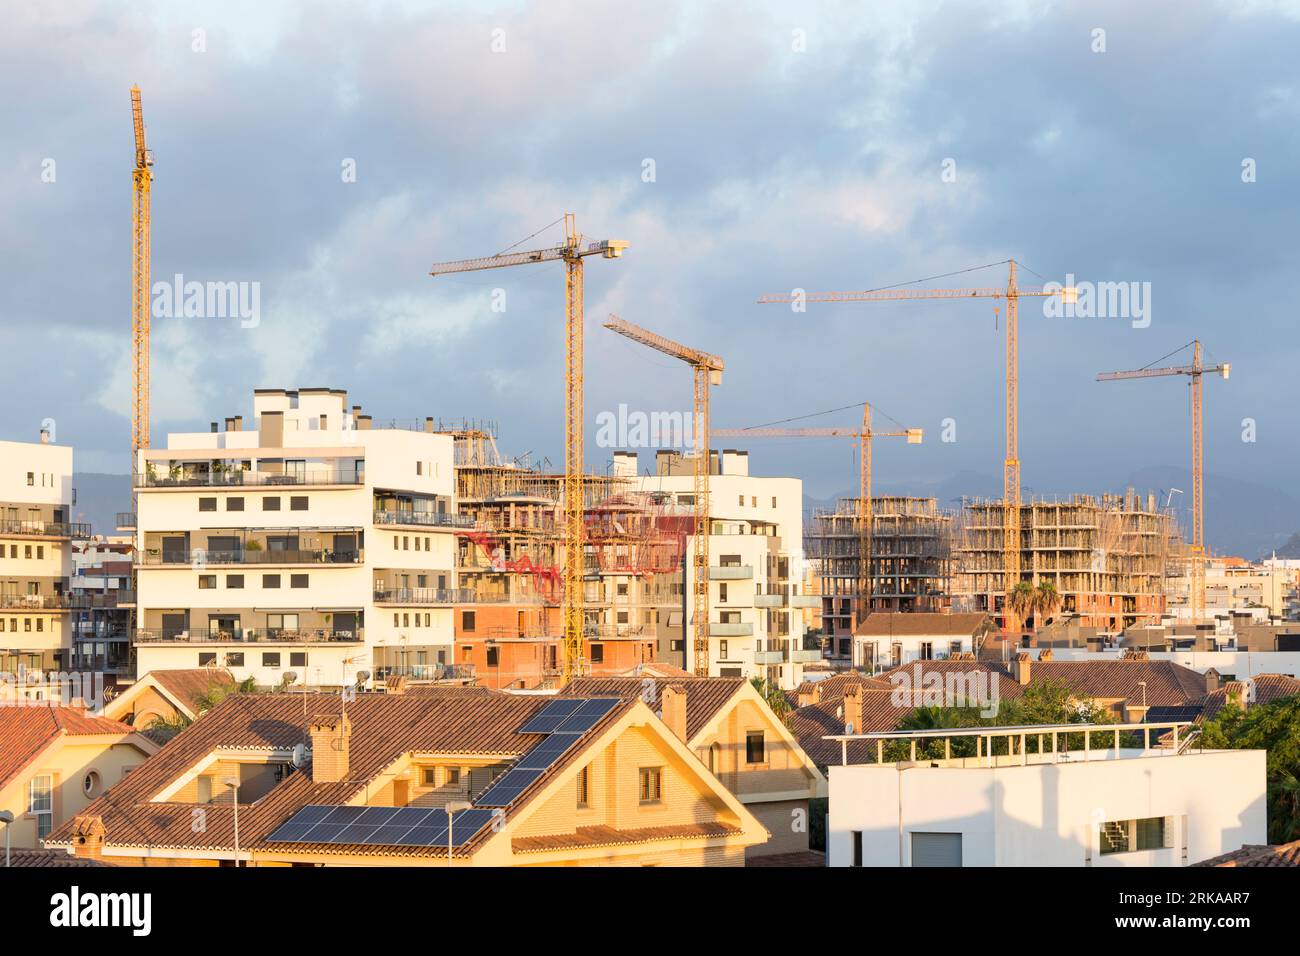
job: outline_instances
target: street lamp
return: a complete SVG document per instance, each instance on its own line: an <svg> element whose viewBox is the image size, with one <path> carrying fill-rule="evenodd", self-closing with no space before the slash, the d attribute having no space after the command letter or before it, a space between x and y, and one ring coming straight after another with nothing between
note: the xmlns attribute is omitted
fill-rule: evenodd
<svg viewBox="0 0 1300 956"><path fill-rule="evenodd" d="M472 808L472 804L467 801L450 801L445 805L445 809L448 815L448 866L452 866L452 854L454 845L453 836L453 817L455 813Z"/></svg>
<svg viewBox="0 0 1300 956"><path fill-rule="evenodd" d="M10 868L10 826L14 821L15 817L11 811L4 810L0 812L0 823L5 824L5 867Z"/></svg>
<svg viewBox="0 0 1300 956"><path fill-rule="evenodd" d="M239 866L239 834L238 813L239 791L240 779L236 776L232 776L223 778L222 782L233 789L233 797L234 817L233 821L234 831L234 864L237 869Z"/></svg>

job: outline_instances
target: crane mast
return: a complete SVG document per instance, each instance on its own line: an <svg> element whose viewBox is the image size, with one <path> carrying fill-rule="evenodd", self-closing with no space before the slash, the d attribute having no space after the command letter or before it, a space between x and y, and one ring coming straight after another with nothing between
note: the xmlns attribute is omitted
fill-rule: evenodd
<svg viewBox="0 0 1300 956"><path fill-rule="evenodd" d="M619 240L601 240L584 243L584 237L577 231L575 215L567 212L564 216L565 240L549 248L519 252L504 252L493 256L435 263L428 274L435 276L509 267L540 262L559 261L565 264L565 470L563 486L564 574L562 608L564 654L561 677L566 684L581 673L586 629L583 587L584 565L584 379L583 375L584 259L588 257L619 258L629 243Z"/></svg>
<svg viewBox="0 0 1300 956"><path fill-rule="evenodd" d="M720 384L724 366L723 358L678 343L611 314L604 327L646 346L690 364L693 369L693 408L695 432L695 445L693 452L694 529L692 563L693 571L692 644L694 673L698 676L709 676L709 493L710 457L709 428L710 406L709 386Z"/></svg>
<svg viewBox="0 0 1300 956"><path fill-rule="evenodd" d="M138 451L150 446L150 312L151 262L151 189L153 157L146 145L140 88L134 85L130 91L133 119L135 150L133 178L132 233L133 239L132 262L132 315L133 383L131 448L133 476L138 470Z"/></svg>

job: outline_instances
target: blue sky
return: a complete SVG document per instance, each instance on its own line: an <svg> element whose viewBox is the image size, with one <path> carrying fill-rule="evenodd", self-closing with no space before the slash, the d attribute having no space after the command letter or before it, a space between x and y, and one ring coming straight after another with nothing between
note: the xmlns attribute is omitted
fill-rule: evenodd
<svg viewBox="0 0 1300 956"><path fill-rule="evenodd" d="M609 451L594 447L595 416L604 409L685 410L690 370L600 328L608 312L723 356L728 370L714 401L714 424L744 427L871 400L879 415L926 428L925 445L879 444L877 487L918 492L969 480L971 494L998 490L1002 453L1003 342L990 301L812 305L804 315L753 301L763 292L875 288L1015 257L1044 279L1151 282L1151 321L1048 318L1030 301L1021 312L1021 443L1024 486L1040 493L1117 490L1141 469L1188 463L1189 395L1182 380L1096 384L1097 371L1140 367L1199 336L1234 375L1207 383L1206 462L1212 474L1288 489L1300 432L1290 386L1296 371L1294 223L1300 210L1299 4L1275 3L712 3L536 4L63 3L50 7L7 0L0 58L4 87L0 147L0 313L11 358L0 381L4 437L27 438L50 416L86 471L126 471L129 436L131 83L140 83L155 165L153 277L261 283L261 323L160 317L154 323L154 438L248 410L253 387L342 386L373 415L495 418L503 452L562 460L562 276L556 265L430 279L431 262L499 252L570 210L587 236L629 240L626 258L587 269L588 462L602 468ZM809 495L828 496L855 486L850 442L751 442L754 469L804 477ZM1006 279L1001 266L933 284L994 285ZM854 424L851 408L803 424ZM938 441L944 418L957 421L957 442ZM491 311L494 288L506 289L507 311ZM1255 420L1257 441L1241 441L1244 418ZM1255 182L1242 182L1243 160L1254 160Z"/></svg>

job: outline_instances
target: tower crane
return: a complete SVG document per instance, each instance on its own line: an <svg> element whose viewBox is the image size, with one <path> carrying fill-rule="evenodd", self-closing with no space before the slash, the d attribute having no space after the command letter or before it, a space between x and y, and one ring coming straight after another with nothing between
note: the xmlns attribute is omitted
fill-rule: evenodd
<svg viewBox="0 0 1300 956"><path fill-rule="evenodd" d="M693 666L696 676L709 677L708 628L709 494L710 456L709 443L709 387L720 385L725 362L718 356L683 345L611 314L604 327L641 344L692 365L694 376L694 396L693 407L695 436L693 454L694 505L693 572Z"/></svg>
<svg viewBox="0 0 1300 956"><path fill-rule="evenodd" d="M1203 363L1202 343L1196 338L1191 344L1193 348L1193 363L1188 366L1150 367L1129 371L1104 372L1097 375L1097 381L1110 381L1182 375L1188 377L1191 391L1192 419L1192 458L1193 484L1192 507L1192 610L1194 623L1199 623L1203 617L1205 600L1204 585L1204 564L1206 555L1204 546L1203 457L1203 390L1202 379L1205 374L1221 374L1224 379L1229 378L1230 364L1224 363L1208 366Z"/></svg>
<svg viewBox="0 0 1300 956"><path fill-rule="evenodd" d="M132 265L132 317L133 373L132 426L131 446L133 475L138 471L138 450L150 446L150 303L151 273L151 189L153 158L152 151L147 149L139 86L132 86L130 90L134 129L135 159L133 178L132 234L133 238Z"/></svg>
<svg viewBox="0 0 1300 956"><path fill-rule="evenodd" d="M855 611L852 629L855 633L870 609L872 596L871 564L873 555L872 456L872 443L875 438L896 437L906 438L908 444L922 444L923 434L922 428L907 428L897 431L880 432L872 429L870 404L864 402L862 427L857 429L839 427L720 429L713 432L713 437L752 437L775 438L798 437L845 437L857 439L859 448L859 493L856 508L856 521L858 528L858 565Z"/></svg>
<svg viewBox="0 0 1300 956"><path fill-rule="evenodd" d="M565 263L565 382L566 386L565 415L564 542L565 551L562 613L564 624L564 657L562 675L565 684L579 674L584 645L585 625L583 585L584 502L583 443L583 336L584 260L592 255L607 259L620 258L629 243L619 240L586 241L577 230L574 213L564 215L565 241L554 246L530 251L507 251L488 257L435 263L428 274L435 276L508 267L540 262L559 261Z"/></svg>
<svg viewBox="0 0 1300 956"><path fill-rule="evenodd" d="M1006 395L1003 518L1004 590L1008 596L1020 578L1020 477L1021 465L1018 448L1018 304L1020 298L1059 296L1067 303L1075 301L1078 290L1071 286L1056 289L1021 287L1017 281L1017 264L1015 260L1005 260L1010 269L1006 287L941 289L912 289L893 287L861 291L815 293L765 294L756 300L761 304L816 302L914 300L919 299L963 299L986 298L1005 300L1007 311L1005 352L1006 376ZM1009 601L1004 598L1003 619L1005 631L1016 631L1019 625Z"/></svg>

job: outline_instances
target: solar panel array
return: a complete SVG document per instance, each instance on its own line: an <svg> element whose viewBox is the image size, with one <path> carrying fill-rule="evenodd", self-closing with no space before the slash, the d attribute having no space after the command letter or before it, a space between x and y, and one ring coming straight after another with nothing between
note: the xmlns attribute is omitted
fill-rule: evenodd
<svg viewBox="0 0 1300 956"><path fill-rule="evenodd" d="M449 824L448 815L443 808L407 807L367 807L310 805L304 807L266 838L271 842L396 846L444 846L448 844ZM450 818L450 834L454 846L461 847L492 821L493 810L471 808L458 811Z"/></svg>
<svg viewBox="0 0 1300 956"><path fill-rule="evenodd" d="M519 732L546 734L546 738L519 759L513 767L496 779L490 787L474 801L476 806L499 808L507 807L575 745L579 738L603 719L620 701L616 698L593 698L589 699L563 699L550 702L521 728Z"/></svg>
<svg viewBox="0 0 1300 956"><path fill-rule="evenodd" d="M463 846L491 822L496 813L513 802L576 744L578 740L619 704L619 698L557 699L548 703L520 729L519 733L542 734L546 737L521 757L512 768L496 778L490 787L474 800L474 807L456 812L449 820L444 808L407 807L372 807L307 805L267 837L268 842L419 847L447 846L449 833L455 847Z"/></svg>

